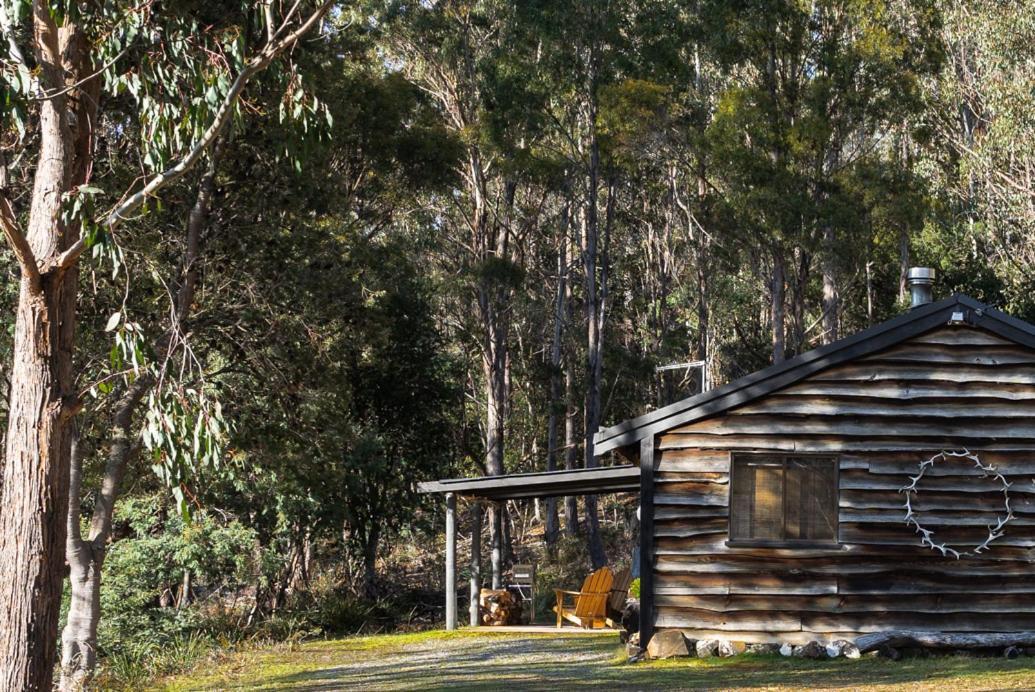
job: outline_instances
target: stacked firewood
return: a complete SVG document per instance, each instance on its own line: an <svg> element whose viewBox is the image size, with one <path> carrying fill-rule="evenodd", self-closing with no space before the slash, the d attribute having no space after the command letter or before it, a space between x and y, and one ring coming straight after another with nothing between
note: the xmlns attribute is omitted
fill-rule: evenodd
<svg viewBox="0 0 1035 692"><path fill-rule="evenodd" d="M516 625L521 624L522 604L518 596L506 589L481 589L479 601L482 625Z"/></svg>

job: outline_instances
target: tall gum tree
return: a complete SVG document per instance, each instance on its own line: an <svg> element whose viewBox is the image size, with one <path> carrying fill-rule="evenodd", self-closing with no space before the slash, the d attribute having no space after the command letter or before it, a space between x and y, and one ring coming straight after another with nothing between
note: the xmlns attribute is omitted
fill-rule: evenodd
<svg viewBox="0 0 1035 692"><path fill-rule="evenodd" d="M92 154L106 74L128 50L112 51L112 40L161 40L164 17L147 6L113 7L74 2L58 7L36 0L29 5L6 6L0 18L6 45L4 77L10 92L20 96L23 108L7 109L5 126L17 130L23 113L34 112L38 123L38 142L34 155L26 150L28 139L19 140L17 155L29 154L37 161L25 230L6 190L0 196L0 224L20 270L2 497L0 501L0 611L5 612L5 626L0 632L0 688L16 690L50 690L54 667L67 523L73 420L81 405L76 394L74 351L78 266L81 255L97 241L97 233L111 234L160 191L186 174L204 155L228 123L248 82L320 22L334 2L327 0L313 9L296 2L276 23L272 4L259 9L269 26L266 44L251 57L245 57L220 98L215 90L208 125L166 165L144 178L143 184L125 193L111 211L85 223L68 218L67 204L90 179Z"/></svg>
<svg viewBox="0 0 1035 692"><path fill-rule="evenodd" d="M408 77L433 99L449 128L464 141L466 152L460 172L461 189L442 213L443 221L452 227L446 261L464 284L463 296L456 301L457 320L478 352L479 392L475 397L482 412L483 451L480 465L486 475L503 475L508 447L507 429L512 397L512 348L515 293L523 281L524 236L537 222L537 210L525 213L523 201L529 187L515 175L509 158L526 129L519 120L522 109L509 102L522 85L508 91L505 67L523 37L516 33L511 9L506 4L448 1L431 5L424 3L399 3L396 12L385 17L385 43ZM507 551L503 505L493 504L489 516L493 588L500 588Z"/></svg>

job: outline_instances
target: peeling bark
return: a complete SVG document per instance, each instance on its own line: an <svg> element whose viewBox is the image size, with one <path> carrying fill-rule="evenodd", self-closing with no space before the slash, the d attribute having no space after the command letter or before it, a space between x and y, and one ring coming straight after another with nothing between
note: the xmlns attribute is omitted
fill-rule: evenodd
<svg viewBox="0 0 1035 692"><path fill-rule="evenodd" d="M84 91L98 89L98 80L90 80L77 89L63 90L91 72L87 47L78 27L70 22L58 29L45 2L33 5L34 38L42 85L60 93L40 103L39 152L25 243L32 256L22 258L11 377L2 502L0 506L0 609L6 622L0 630L0 690L48 690L51 686L62 585L72 434L70 423L76 407L73 364L77 269L57 267L56 259L71 246L73 232L61 222L62 194L87 180L90 166L91 133L97 100L84 96Z"/></svg>

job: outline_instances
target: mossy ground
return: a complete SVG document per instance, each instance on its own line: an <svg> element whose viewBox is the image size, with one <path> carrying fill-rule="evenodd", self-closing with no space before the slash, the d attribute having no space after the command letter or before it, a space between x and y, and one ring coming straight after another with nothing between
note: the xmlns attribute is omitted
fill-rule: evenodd
<svg viewBox="0 0 1035 692"><path fill-rule="evenodd" d="M614 634L567 636L507 634L461 631L359 637L313 642L233 654L186 675L162 681L154 688L173 691L238 689L259 690L326 690L349 689L403 690L430 689L483 689L487 690L558 689L577 687L648 689L836 689L873 690L886 689L939 690L1035 689L1035 658L1003 659L954 656L909 659L897 662L872 658L857 660L813 661L749 655L728 659L675 659L645 663L628 664Z"/></svg>

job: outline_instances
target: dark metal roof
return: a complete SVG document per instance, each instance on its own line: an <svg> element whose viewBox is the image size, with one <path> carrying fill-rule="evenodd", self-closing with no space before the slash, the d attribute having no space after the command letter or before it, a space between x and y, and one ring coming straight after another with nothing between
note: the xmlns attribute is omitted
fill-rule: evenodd
<svg viewBox="0 0 1035 692"><path fill-rule="evenodd" d="M493 500L498 500L621 492L638 492L640 488L640 470L638 466L625 465L585 469L515 474L470 478L448 479L420 483L417 488L422 492L452 492L458 495Z"/></svg>
<svg viewBox="0 0 1035 692"><path fill-rule="evenodd" d="M811 350L796 357L748 375L721 387L693 396L647 414L623 422L598 432L595 436L595 453L599 455L637 442L647 437L718 414L795 383L821 370L850 360L868 355L949 323L953 313L962 311L967 323L1028 347L1035 348L1035 326L987 306L967 296L956 295L944 300L917 307L902 315L830 344Z"/></svg>

